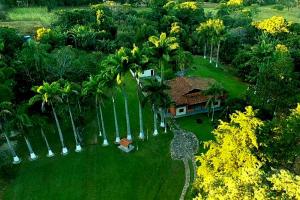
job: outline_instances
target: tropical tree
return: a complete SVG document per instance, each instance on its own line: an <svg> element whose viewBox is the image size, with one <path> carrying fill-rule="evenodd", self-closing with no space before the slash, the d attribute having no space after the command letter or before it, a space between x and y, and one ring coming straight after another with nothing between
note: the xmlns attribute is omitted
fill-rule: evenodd
<svg viewBox="0 0 300 200"><path fill-rule="evenodd" d="M117 82L117 84L121 87L124 99L125 111L126 122L127 132L127 139L132 141L132 137L130 123L130 119L128 105L128 99L125 87L125 84L124 79L126 74L131 70L131 66L129 62L130 54L130 50L126 48L122 47L113 55L107 57L105 62L106 62L107 67L109 65L115 68L116 72L114 77Z"/></svg>
<svg viewBox="0 0 300 200"><path fill-rule="evenodd" d="M45 109L45 104L47 104L51 106L52 112L54 116L59 136L62 147L62 155L66 155L68 154L68 150L66 146L65 145L63 135L55 107L56 106L63 102L62 97L63 92L59 83L57 82L53 82L50 84L44 81L43 85L33 87L32 90L37 94L29 100L29 104L34 104L35 102L42 101L42 105L41 107L43 112Z"/></svg>
<svg viewBox="0 0 300 200"><path fill-rule="evenodd" d="M1 133L3 130L3 134L5 138L8 145L10 151L13 157L13 164L17 164L21 162L21 160L16 153L10 140L8 134L4 125L4 123L7 123L8 117L12 116L12 112L13 106L11 102L3 101L1 102L0 103L0 129Z"/></svg>
<svg viewBox="0 0 300 200"><path fill-rule="evenodd" d="M205 22L200 23L196 30L198 33L206 35L209 38L210 42L210 63L212 63L213 50L213 46L216 42L217 44L217 58L216 67L218 67L219 52L220 48L220 43L223 37L224 33L225 27L222 20L220 19L210 19Z"/></svg>
<svg viewBox="0 0 300 200"><path fill-rule="evenodd" d="M164 78L164 70L165 64L169 62L170 60L170 53L175 50L177 50L179 47L176 37L167 37L166 33L161 33L159 37L155 36L150 36L148 40L153 46L152 47L153 52L152 52L154 57L159 61L158 66L161 71L161 82L163 82Z"/></svg>
<svg viewBox="0 0 300 200"><path fill-rule="evenodd" d="M140 129L139 134L139 138L143 140L145 138L143 120L143 114L142 103L141 103L143 96L139 82L139 74L143 72L146 68L147 69L149 63L149 59L145 54L142 49L141 49L135 45L133 45L133 49L131 51L131 55L130 59L131 67L132 68L134 69L136 73L135 74L138 81L137 88L138 103L139 113L139 123Z"/></svg>
<svg viewBox="0 0 300 200"><path fill-rule="evenodd" d="M102 81L105 86L106 87L110 89L109 92L110 90L112 100L113 110L114 115L115 131L116 136L115 137L115 142L117 145L120 141L120 136L118 120L115 99L115 91L118 87L118 85L116 81L116 75L117 71L116 68L108 65L106 65L106 61L105 60L101 63L104 68L100 73L99 76L101 77Z"/></svg>
<svg viewBox="0 0 300 200"><path fill-rule="evenodd" d="M100 109L99 110L101 122L103 137L103 146L108 146L109 144L107 139L104 121L103 116L102 108L101 104L103 103L103 98L107 97L106 96L104 90L104 85L102 80L100 76L98 75L96 76L90 76L89 80L84 82L83 81L83 85L82 94L85 96L89 95L94 97L95 98L96 110ZM101 134L101 129L99 120L98 111L96 111L97 115L97 119L99 128L99 134Z"/></svg>
<svg viewBox="0 0 300 200"><path fill-rule="evenodd" d="M78 97L81 93L80 89L81 90L80 86L72 82L65 81L63 87L63 98L67 99L66 100L67 107L71 122L74 136L76 147L75 151L77 152L81 152L82 148L80 144L78 139L78 135L77 130L75 126L73 114L71 107L71 103L75 104L75 106L77 101L78 101L77 95Z"/></svg>
<svg viewBox="0 0 300 200"><path fill-rule="evenodd" d="M206 107L209 107L209 113L211 109L212 111L212 116L211 121L215 120L214 119L215 108L215 104L219 102L221 97L224 95L225 91L225 90L220 84L214 83L214 84L210 86L210 88L205 91L204 92L205 95L209 97L209 98L206 104Z"/></svg>
<svg viewBox="0 0 300 200"><path fill-rule="evenodd" d="M166 92L167 88L168 90L169 88L166 84L158 82L157 79L147 79L144 86L143 85L142 91L146 94L142 102L144 106L146 102L150 103L151 106L152 104L153 116L154 130L153 134L154 136L158 135L157 122L157 113L160 108L161 112L161 121L164 122L164 112L167 105L169 104L170 100L168 95Z"/></svg>

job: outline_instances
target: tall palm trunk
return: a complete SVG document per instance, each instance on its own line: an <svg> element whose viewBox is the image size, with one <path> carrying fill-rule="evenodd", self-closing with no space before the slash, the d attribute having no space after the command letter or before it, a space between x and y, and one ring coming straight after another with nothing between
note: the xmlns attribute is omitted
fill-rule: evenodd
<svg viewBox="0 0 300 200"><path fill-rule="evenodd" d="M55 108L54 107L52 103L50 103L52 108L53 113L56 123L56 124L58 131L62 147L62 155L66 155L68 154L68 150L65 145L64 142L63 136L60 125L58 119Z"/></svg>
<svg viewBox="0 0 300 200"><path fill-rule="evenodd" d="M217 50L217 52L216 65L214 66L218 67L219 59L220 43L220 41L218 41Z"/></svg>
<svg viewBox="0 0 300 200"><path fill-rule="evenodd" d="M75 152L80 152L82 150L81 146L78 141L76 128L74 122L72 113L71 108L68 102L68 110L70 117L71 122L74 136L76 147Z"/></svg>
<svg viewBox="0 0 300 200"><path fill-rule="evenodd" d="M212 112L212 116L211 121L214 121L214 116L215 110L214 105L214 101L211 102Z"/></svg>
<svg viewBox="0 0 300 200"><path fill-rule="evenodd" d="M142 106L140 100L138 100L139 102L139 121L140 129L139 138L143 140L145 138L144 133L143 122L143 118L142 113L143 115L142 110Z"/></svg>
<svg viewBox="0 0 300 200"><path fill-rule="evenodd" d="M161 118L160 127L164 128L165 127L164 118L164 109L162 108L160 108L160 116Z"/></svg>
<svg viewBox="0 0 300 200"><path fill-rule="evenodd" d="M96 96L95 100L96 112L97 122L98 126L99 136L102 136L101 127L99 115L98 110L98 97Z"/></svg>
<svg viewBox="0 0 300 200"><path fill-rule="evenodd" d="M81 103L80 105L80 101L81 100L77 99L77 102L80 114L82 112Z"/></svg>
<svg viewBox="0 0 300 200"><path fill-rule="evenodd" d="M5 132L4 134L5 138L7 142L9 148L13 157L13 164L17 164L21 162L20 158L18 157L9 139L7 135L6 134Z"/></svg>
<svg viewBox="0 0 300 200"><path fill-rule="evenodd" d="M164 76L163 78L164 71L164 67L163 62L160 58L159 62L159 66L161 70L161 79L160 81L162 84L163 80Z"/></svg>
<svg viewBox="0 0 300 200"><path fill-rule="evenodd" d="M153 120L154 128L153 135L156 136L158 135L157 122L157 115L156 110L154 104L152 105L153 113Z"/></svg>
<svg viewBox="0 0 300 200"><path fill-rule="evenodd" d="M126 118L127 134L127 139L131 141L132 139L130 124L130 121L128 107L128 99L125 89L124 85L123 84L122 89L124 98L125 108Z"/></svg>
<svg viewBox="0 0 300 200"><path fill-rule="evenodd" d="M206 55L207 47L207 43L205 41L204 48L204 59L206 59Z"/></svg>
<svg viewBox="0 0 300 200"><path fill-rule="evenodd" d="M113 108L114 116L115 128L116 134L115 143L117 143L117 145L120 141L120 137L118 124L117 115L115 101L114 96L112 96Z"/></svg>
<svg viewBox="0 0 300 200"><path fill-rule="evenodd" d="M212 63L213 47L213 42L211 41L210 54L210 61L208 62Z"/></svg>
<svg viewBox="0 0 300 200"><path fill-rule="evenodd" d="M105 127L104 122L102 110L101 101L99 104L99 108L100 114L101 122L103 133L103 146L108 146L109 145L107 140Z"/></svg>
<svg viewBox="0 0 300 200"><path fill-rule="evenodd" d="M25 141L30 155L30 160L32 160L32 161L37 159L37 157L33 150L32 149L31 143L30 142L26 136L24 136Z"/></svg>
<svg viewBox="0 0 300 200"><path fill-rule="evenodd" d="M48 152L47 157L53 157L54 155L54 154L51 149L47 139L44 132L43 128L41 128L41 133L46 145Z"/></svg>

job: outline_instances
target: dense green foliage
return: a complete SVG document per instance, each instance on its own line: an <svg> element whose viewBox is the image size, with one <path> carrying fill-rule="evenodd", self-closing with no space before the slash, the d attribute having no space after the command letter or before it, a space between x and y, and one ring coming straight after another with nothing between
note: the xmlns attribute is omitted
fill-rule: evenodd
<svg viewBox="0 0 300 200"><path fill-rule="evenodd" d="M61 147L64 154L67 148L80 145L84 146L97 143L100 135L104 146L117 140L118 118L122 137L137 139L138 128L143 129L142 124L144 119L145 129L149 133L156 128L157 113L167 108L170 102L166 92L168 88L163 82L181 74L213 78L220 83L213 93L209 93L212 112L212 123L204 118L203 137L198 131L198 126L185 119L178 121L182 126L195 132L201 140L214 139L209 133L214 125L218 124L217 117L230 122L230 114L251 104L255 109L259 109L258 116L266 121L258 133L251 129L261 144L248 151L255 151L257 158L264 160L265 171L274 166L286 169L294 173L298 173L293 168L299 153L299 114L290 114L290 109L295 107L299 101L300 44L300 25L289 21L279 15L259 21L253 19L258 8L251 3L259 3L255 1L228 1L221 3L215 12L206 12L201 3L197 1L175 1L153 0L142 4L148 4L146 8L134 8L138 5L136 1L126 1L124 5L110 1L78 8L54 10L55 20L49 27L39 27L31 39L22 38L19 32L11 28L0 28L0 127L1 133L0 148L3 177L14 178L16 174L15 168L10 167L11 154L15 159L19 151L23 159L26 153L43 152L41 138L50 143L47 147L57 150ZM137 164L139 156L144 158L159 150L159 145L163 145L164 158L143 161L154 167L165 163L173 169L172 173L182 169L166 155L170 137L165 135L161 142L145 149L145 151L133 158L135 164L129 164L123 173L142 175L144 165ZM146 98L141 97L137 84L128 76L132 70L137 76L146 69L154 69L160 78L146 81L144 91ZM41 172L33 173L29 165L22 168L13 187L22 187L19 192L10 187L7 194L8 198L32 189L23 188L29 173L38 178ZM82 1L43 1L29 1L29 5L46 5L50 11L56 6L76 6L100 2ZM214 116L213 101L219 96L225 94L223 88L228 92L228 98L223 104L223 110ZM165 176L168 183L156 182L155 187L177 187L181 183L176 183L182 176L169 178ZM110 177L116 172L108 167L124 161L116 158L108 160L101 172L109 171ZM163 189L158 198L165 198L169 195L177 196L180 188L176 188L176 194L171 194L172 189ZM56 181L62 181L64 174L56 171L57 178L48 183L53 186ZM72 182L86 173L81 169L86 164L78 164L77 170L81 172ZM97 155L96 148L86 148L88 152L94 159ZM52 195L54 185L49 193L41 193L39 199ZM92 195L99 195L94 183L91 187ZM278 180L284 173L277 173L269 179ZM145 117L141 117L141 103L145 104ZM115 178L110 187L108 182L104 184L108 189L119 181ZM105 156L113 156L109 150L101 150ZM57 159L57 165L66 165L62 159ZM96 167L94 160L82 158ZM148 194L143 190L138 197L143 198ZM85 193L74 193L74 198L78 198ZM103 198L115 197L102 192ZM48 134L55 130L54 123L59 134ZM162 176L166 171L160 169L158 177ZM113 116L110 108L117 108ZM39 136L45 129L46 137ZM52 162L44 159L40 162L47 163ZM49 170L48 166L43 166L43 170ZM129 179L135 183L135 176ZM99 180L101 176L95 176L95 180ZM153 176L154 170L147 175ZM285 7L287 2L282 1Z"/></svg>

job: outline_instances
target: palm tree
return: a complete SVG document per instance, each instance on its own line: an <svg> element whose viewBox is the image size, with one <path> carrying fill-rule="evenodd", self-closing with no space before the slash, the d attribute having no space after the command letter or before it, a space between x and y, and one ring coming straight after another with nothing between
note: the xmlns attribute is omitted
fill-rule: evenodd
<svg viewBox="0 0 300 200"><path fill-rule="evenodd" d="M4 136L6 140L10 151L13 157L13 164L17 164L21 162L21 160L16 153L7 134L6 130L4 126L4 123L7 123L7 118L12 115L12 104L10 102L4 101L2 102L0 102L0 131L2 131L4 132Z"/></svg>
<svg viewBox="0 0 300 200"><path fill-rule="evenodd" d="M179 43L178 45L176 37L167 37L166 33L162 33L161 32L160 37L152 36L150 36L148 40L153 46L152 48L155 59L156 57L159 61L159 68L161 71L161 82L163 82L164 67L165 63L169 62L170 60L170 56L169 54L173 51L179 48Z"/></svg>
<svg viewBox="0 0 300 200"><path fill-rule="evenodd" d="M70 118L73 131L76 147L75 151L77 152L81 152L82 150L82 148L78 140L78 136L75 125L71 108L70 103L75 102L75 105L77 100L78 100L76 96L79 96L80 92L80 86L74 83L73 83L66 81L65 80L63 87L63 96L66 100L68 110Z"/></svg>
<svg viewBox="0 0 300 200"><path fill-rule="evenodd" d="M143 72L148 66L149 62L149 58L142 52L140 48L138 48L134 43L133 48L131 51L131 58L130 60L131 66L135 71L136 78L139 80L139 73ZM139 134L139 138L143 140L145 138L143 122L143 111L141 102L143 97L139 83L139 81L138 80L137 89L138 102L139 114L139 123L140 129Z"/></svg>
<svg viewBox="0 0 300 200"><path fill-rule="evenodd" d="M42 101L42 112L44 109L45 104L47 104L51 106L53 115L54 115L55 120L59 135L60 140L62 147L62 155L66 155L68 154L68 150L64 143L63 133L62 132L61 128L56 111L55 106L55 104L60 103L62 103L62 97L61 97L63 93L61 89L60 84L57 82L53 82L50 84L44 81L43 85L39 86L35 86L32 90L37 94L28 101L31 105L38 101Z"/></svg>
<svg viewBox="0 0 300 200"><path fill-rule="evenodd" d="M99 75L97 76L91 76L88 81L83 82L83 87L82 94L86 96L87 95L95 96L94 97L95 99L96 109L100 108L99 109L99 110L101 122L103 134L103 146L108 146L109 144L107 139L104 121L103 116L102 108L101 104L103 103L103 99L105 96L104 89L103 91L104 85L100 76ZM100 128L100 124L98 122L99 128L99 133L101 132ZM99 122L99 118L97 114L97 119Z"/></svg>
<svg viewBox="0 0 300 200"><path fill-rule="evenodd" d="M211 84L210 88L205 91L204 90L204 94L208 96L209 98L207 102L206 106L209 107L209 114L211 108L212 111L212 116L211 121L215 120L214 119L215 108L215 104L218 103L219 100L221 96L223 96L225 92L225 90L220 84L216 84L216 83L212 85Z"/></svg>
<svg viewBox="0 0 300 200"><path fill-rule="evenodd" d="M148 102L152 105L154 124L154 130L153 134L155 137L158 133L157 126L157 112L160 107L162 111L169 103L170 101L168 94L166 92L167 89L169 89L169 85L168 87L166 84L158 82L157 79L147 79L143 88L142 91L146 93L146 95L143 100L143 105L147 102ZM161 119L162 118L165 116L161 115Z"/></svg>
<svg viewBox="0 0 300 200"><path fill-rule="evenodd" d="M115 129L115 135L116 133L115 139L115 143L119 145L120 139L119 127L118 122L117 113L115 101L115 92L114 92L117 87L117 83L115 79L116 75L117 72L115 67L107 66L106 65L105 60L102 64L102 65L104 68L105 69L101 71L99 75L101 78L105 87L110 88L111 95L113 108L114 117Z"/></svg>
<svg viewBox="0 0 300 200"><path fill-rule="evenodd" d="M46 146L48 153L47 152L47 157L53 157L54 155L54 154L50 147L49 143L45 134L44 129L46 126L47 122L47 118L45 117L43 117L39 115L33 115L31 118L34 126L38 128L39 129L40 129L41 134Z"/></svg>
<svg viewBox="0 0 300 200"><path fill-rule="evenodd" d="M106 62L107 67L109 65L113 67L115 67L116 72L114 77L117 82L117 84L121 86L122 91L124 99L125 111L126 120L127 134L127 138L128 140L132 140L132 136L131 132L130 121L128 105L128 99L125 87L124 78L127 72L129 72L131 68L129 67L133 66L129 63L130 50L126 48L122 47L113 55L112 56L108 56L105 62Z"/></svg>
<svg viewBox="0 0 300 200"><path fill-rule="evenodd" d="M14 119L11 122L11 124L17 128L21 133L23 136L27 146L30 156L30 160L32 161L37 159L38 158L36 154L34 152L32 148L32 146L29 140L28 128L33 126L33 124L28 114L28 105L26 104L22 104L17 107L16 112L14 115Z"/></svg>

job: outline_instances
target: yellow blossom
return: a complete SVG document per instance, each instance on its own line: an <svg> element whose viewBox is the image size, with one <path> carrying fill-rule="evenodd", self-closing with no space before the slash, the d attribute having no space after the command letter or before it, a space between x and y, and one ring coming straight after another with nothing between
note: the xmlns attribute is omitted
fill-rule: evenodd
<svg viewBox="0 0 300 200"><path fill-rule="evenodd" d="M181 3L178 5L179 10L180 9L190 9L194 11L198 9L198 6L197 2L189 1Z"/></svg>
<svg viewBox="0 0 300 200"><path fill-rule="evenodd" d="M254 22L253 25L257 28L265 32L270 34L275 35L279 33L287 33L289 32L288 27L291 25L281 16L274 16L272 17L258 22Z"/></svg>
<svg viewBox="0 0 300 200"><path fill-rule="evenodd" d="M49 33L51 30L51 29L46 28L42 27L42 28L37 29L36 34L36 38L37 40L41 40L44 35Z"/></svg>
<svg viewBox="0 0 300 200"><path fill-rule="evenodd" d="M243 0L230 0L225 4L228 6L239 6L243 4Z"/></svg>
<svg viewBox="0 0 300 200"><path fill-rule="evenodd" d="M282 44L277 44L275 48L276 52L283 53L287 53L289 51L287 46L286 46Z"/></svg>
<svg viewBox="0 0 300 200"><path fill-rule="evenodd" d="M181 28L177 22L175 22L171 24L171 27L170 34L174 34L179 33L181 32Z"/></svg>

